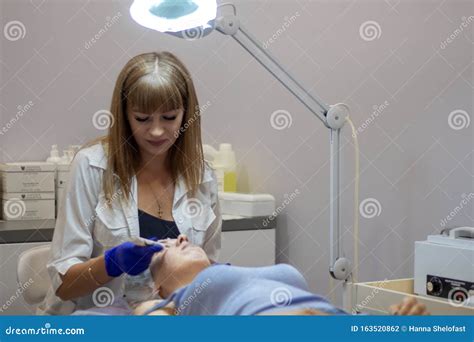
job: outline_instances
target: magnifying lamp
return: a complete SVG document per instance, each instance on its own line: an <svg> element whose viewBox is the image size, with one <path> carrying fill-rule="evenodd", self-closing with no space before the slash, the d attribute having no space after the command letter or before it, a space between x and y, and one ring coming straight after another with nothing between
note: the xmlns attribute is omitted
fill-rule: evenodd
<svg viewBox="0 0 474 342"><path fill-rule="evenodd" d="M145 27L186 39L198 39L206 36L215 30L225 35L231 36L296 97L307 107L310 112L317 116L330 131L330 263L329 270L332 277L339 280L348 280L352 271L351 262L343 256L342 249L340 221L340 134L349 113L349 107L342 103L330 106L314 95L310 93L287 71L276 60L255 38L251 36L239 22L235 5L231 3L223 3L218 6L215 0L135 0L130 8L130 14L137 23ZM230 14L218 14L217 10L227 6L233 9Z"/></svg>

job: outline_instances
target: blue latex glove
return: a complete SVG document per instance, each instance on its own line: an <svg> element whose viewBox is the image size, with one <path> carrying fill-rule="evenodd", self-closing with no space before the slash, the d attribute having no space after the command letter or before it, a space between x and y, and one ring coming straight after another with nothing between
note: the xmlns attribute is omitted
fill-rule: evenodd
<svg viewBox="0 0 474 342"><path fill-rule="evenodd" d="M106 271L109 276L113 277L117 277L124 273L131 275L138 275L144 271L149 267L153 254L162 250L164 246L160 245L153 245L139 246L131 242L125 242L106 251L104 255Z"/></svg>

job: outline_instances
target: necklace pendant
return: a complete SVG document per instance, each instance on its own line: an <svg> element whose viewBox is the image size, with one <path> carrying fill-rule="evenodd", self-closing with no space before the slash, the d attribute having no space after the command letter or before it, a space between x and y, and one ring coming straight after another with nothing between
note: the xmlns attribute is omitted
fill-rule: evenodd
<svg viewBox="0 0 474 342"><path fill-rule="evenodd" d="M158 217L161 218L162 218L162 213L163 215L161 208L160 204L159 206L158 204Z"/></svg>

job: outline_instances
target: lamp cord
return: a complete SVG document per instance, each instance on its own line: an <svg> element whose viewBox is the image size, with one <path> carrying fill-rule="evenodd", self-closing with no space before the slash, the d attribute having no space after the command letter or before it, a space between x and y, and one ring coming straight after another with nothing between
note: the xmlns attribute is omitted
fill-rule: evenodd
<svg viewBox="0 0 474 342"><path fill-rule="evenodd" d="M354 142L355 162L355 169L354 202L354 220L353 253L354 253L353 260L354 265L352 273L352 282L355 283L358 281L359 265L359 211L358 207L359 199L360 177L359 145L357 135L356 128L348 115L345 120L350 124L352 131L352 137Z"/></svg>

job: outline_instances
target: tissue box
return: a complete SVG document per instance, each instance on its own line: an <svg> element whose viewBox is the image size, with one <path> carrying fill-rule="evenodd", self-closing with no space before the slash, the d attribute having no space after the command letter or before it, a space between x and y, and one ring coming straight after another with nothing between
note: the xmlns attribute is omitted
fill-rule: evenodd
<svg viewBox="0 0 474 342"><path fill-rule="evenodd" d="M20 193L43 192L55 192L55 175L56 165L54 164L42 162L19 162L17 163L8 163L0 164L0 192L7 193Z"/></svg>
<svg viewBox="0 0 474 342"><path fill-rule="evenodd" d="M218 195L222 214L249 217L269 216L273 214L275 210L275 200L273 196L269 194L248 194L228 192L219 192Z"/></svg>
<svg viewBox="0 0 474 342"><path fill-rule="evenodd" d="M14 220L34 220L55 219L55 196L54 192L46 192L42 193L1 193L2 215L2 219L7 221Z"/></svg>

